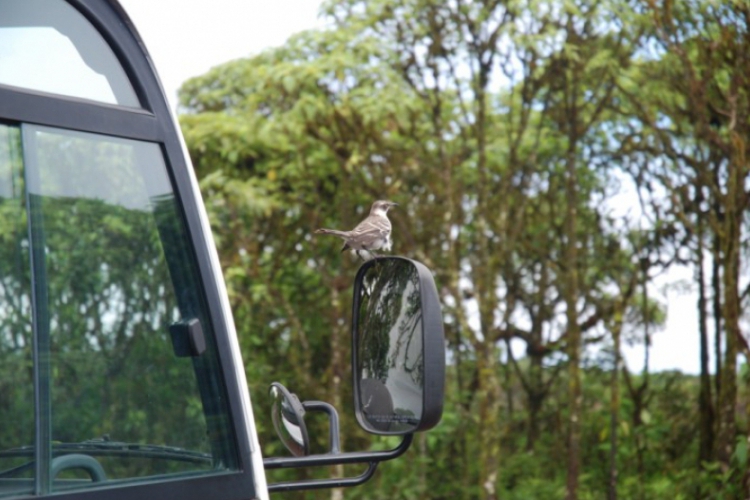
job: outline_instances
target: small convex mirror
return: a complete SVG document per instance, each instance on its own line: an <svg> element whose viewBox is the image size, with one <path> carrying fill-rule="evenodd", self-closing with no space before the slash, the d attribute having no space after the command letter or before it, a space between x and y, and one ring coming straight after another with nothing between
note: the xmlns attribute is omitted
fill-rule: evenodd
<svg viewBox="0 0 750 500"><path fill-rule="evenodd" d="M375 434L400 435L429 429L438 423L442 414L445 370L445 354L442 315L436 287L429 269L418 262L400 257L381 257L365 262L358 272L354 285L352 358L354 381L355 411L359 424L367 431Z"/></svg>
<svg viewBox="0 0 750 500"><path fill-rule="evenodd" d="M296 395L291 393L281 384L277 382L272 382L269 391L272 398L272 421L277 434L287 449L295 456L305 456L309 454L309 440L304 418L305 410Z"/></svg>

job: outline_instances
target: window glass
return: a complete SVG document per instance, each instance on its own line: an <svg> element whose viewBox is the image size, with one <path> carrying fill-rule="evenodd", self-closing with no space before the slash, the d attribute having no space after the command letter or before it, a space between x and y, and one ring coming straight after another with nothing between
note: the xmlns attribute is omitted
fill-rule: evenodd
<svg viewBox="0 0 750 500"><path fill-rule="evenodd" d="M74 8L62 0L3 0L0 4L0 83L19 87L133 107L138 107L139 103L130 81L112 50L96 29Z"/></svg>
<svg viewBox="0 0 750 500"><path fill-rule="evenodd" d="M0 405L0 421L21 421L30 428L1 443L0 458L14 450L28 470L7 473L7 480L28 485L36 473L36 494L110 485L115 481L153 480L162 477L215 473L236 469L237 462L226 397L213 336L192 251L158 144L24 125L22 129L24 169L28 196L28 237L18 236L17 252L30 247L18 265L19 280L28 284L28 261L32 263L33 330L36 354L33 370L37 376L36 434L35 438L28 404ZM30 372L28 303L14 330L10 329L9 306L1 310L3 349L12 332L24 338L12 360ZM15 383L23 388L15 398L32 400L29 376ZM18 493L4 488L0 471L0 497ZM5 167L3 180L1 209L6 207ZM23 208L15 208L18 224L24 225ZM0 365L0 386L3 375L11 369Z"/></svg>
<svg viewBox="0 0 750 500"><path fill-rule="evenodd" d="M34 442L34 403L32 347L31 294L26 214L21 165L20 129L0 124L0 423L0 495L16 495L33 492L34 469L30 465L28 455Z"/></svg>

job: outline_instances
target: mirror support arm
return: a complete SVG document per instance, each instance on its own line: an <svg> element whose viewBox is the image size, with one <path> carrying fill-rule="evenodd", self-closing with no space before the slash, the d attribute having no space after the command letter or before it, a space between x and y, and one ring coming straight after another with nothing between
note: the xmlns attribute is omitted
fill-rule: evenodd
<svg viewBox="0 0 750 500"><path fill-rule="evenodd" d="M413 434L407 434L396 448L387 451L367 452L332 453L299 457L275 457L263 459L265 470L284 468L298 468L312 466L322 466L342 464L368 463L368 468L363 474L353 477L317 480L308 480L273 483L268 485L268 491L270 492L357 486L366 482L371 478L380 462L390 460L398 457L408 450L413 440Z"/></svg>
<svg viewBox="0 0 750 500"><path fill-rule="evenodd" d="M407 434L396 448L385 451L363 452L349 452L333 454L326 454L312 455L301 457L272 457L264 459L264 468L267 470L283 468L296 468L314 466L322 466L344 464L379 462L390 460L398 457L408 450L413 440L413 434Z"/></svg>
<svg viewBox="0 0 750 500"><path fill-rule="evenodd" d="M337 454L341 453L339 433L339 420L337 412L333 406L328 403L321 401L306 401L301 404L306 411L321 411L327 413L329 420L329 453L333 454Z"/></svg>
<svg viewBox="0 0 750 500"><path fill-rule="evenodd" d="M312 489L332 488L357 486L366 482L372 477L379 463L380 462L369 462L368 467L364 473L358 476L346 478L335 479L295 481L275 483L268 485L268 492L289 491L294 491Z"/></svg>

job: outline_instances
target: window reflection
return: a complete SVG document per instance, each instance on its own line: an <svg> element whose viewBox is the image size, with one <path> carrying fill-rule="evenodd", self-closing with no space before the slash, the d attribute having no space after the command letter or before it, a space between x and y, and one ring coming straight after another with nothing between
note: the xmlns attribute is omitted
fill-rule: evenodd
<svg viewBox="0 0 750 500"><path fill-rule="evenodd" d="M17 449L34 442L34 403L32 357L31 291L28 267L29 260L26 217L21 162L21 141L19 128L0 125L0 423L0 496L25 494L33 492L34 469L28 466L29 458L11 453L2 453L2 450Z"/></svg>
<svg viewBox="0 0 750 500"><path fill-rule="evenodd" d="M237 458L214 338L189 242L158 144L25 125L22 129L0 126L0 300L0 430L0 497L25 493L44 493L103 485L119 480L179 474L214 473L237 468ZM173 326L188 321L199 322L208 349L195 354L179 354L174 335L184 330ZM35 470L40 472L40 489L33 488ZM34 372L40 381L34 406ZM32 343L39 355L32 358ZM40 424L35 435L35 417Z"/></svg>

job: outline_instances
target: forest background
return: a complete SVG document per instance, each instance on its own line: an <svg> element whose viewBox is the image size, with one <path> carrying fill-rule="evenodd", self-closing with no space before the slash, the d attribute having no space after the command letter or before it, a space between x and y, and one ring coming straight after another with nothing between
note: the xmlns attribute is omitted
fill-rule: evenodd
<svg viewBox="0 0 750 500"><path fill-rule="evenodd" d="M349 329L351 284L359 262L339 252L339 241L310 235L315 227L354 227L377 197L400 203L392 213L396 253L418 259L433 269L444 309L448 368L444 419L436 429L418 436L406 457L382 465L373 481L356 489L279 495L290 498L746 498L750 492L748 461L749 385L746 303L750 300L748 238L750 95L750 5L743 0L655 2L646 0L538 1L331 0L322 8L329 27L300 33L280 47L225 64L187 82L180 91L180 120L206 203L227 282L266 456L287 453L272 433L265 394L271 381L281 381L304 399L328 400L342 412L344 449L392 446L359 431L350 412ZM692 268L700 335L682 340L700 345L700 374L649 371L649 342L665 321L665 306L654 291L657 280L676 265ZM359 473L349 468L274 473L268 480ZM623 361L623 345L642 346L643 369L634 370ZM318 451L324 450L327 433L324 421L308 421Z"/></svg>

